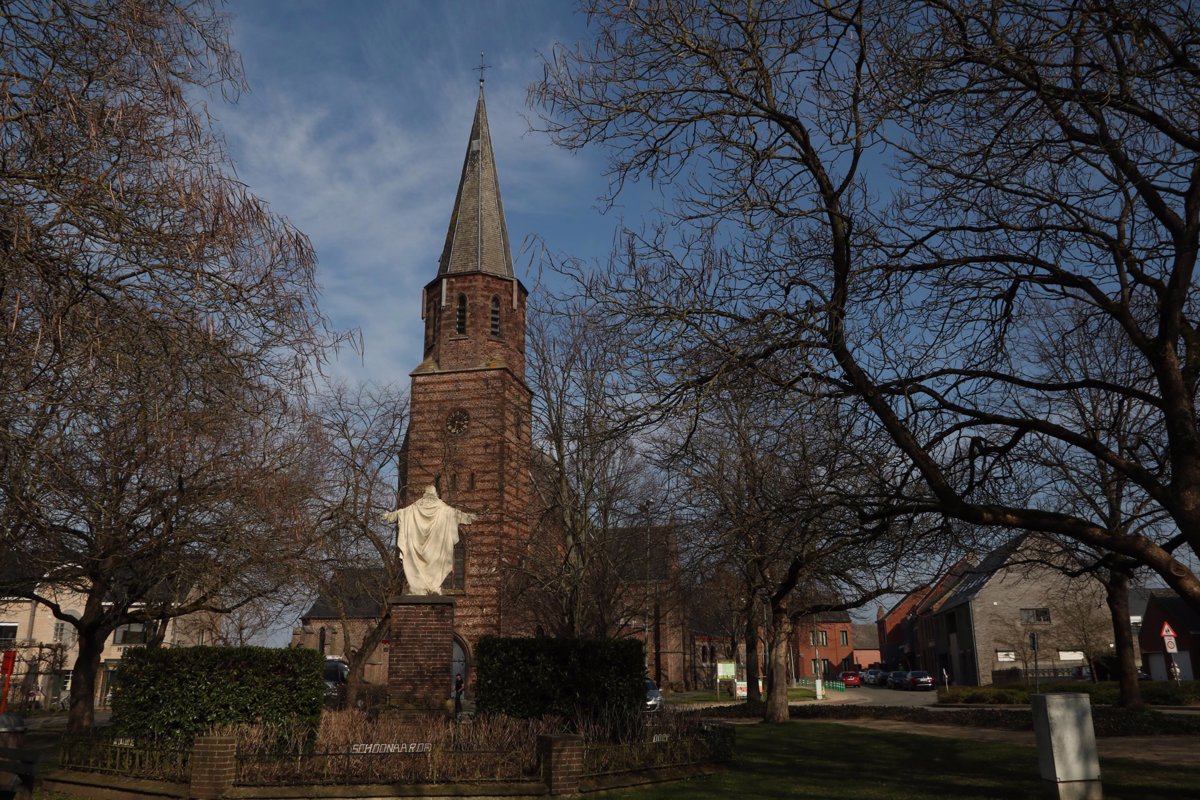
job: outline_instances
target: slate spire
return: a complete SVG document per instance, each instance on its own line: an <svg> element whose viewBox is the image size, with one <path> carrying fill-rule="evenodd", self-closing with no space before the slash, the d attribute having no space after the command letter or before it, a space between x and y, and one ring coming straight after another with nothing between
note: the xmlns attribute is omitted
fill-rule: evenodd
<svg viewBox="0 0 1200 800"><path fill-rule="evenodd" d="M481 272L513 279L514 274L494 155L490 139L481 78L480 92L466 155L438 272L439 276L461 273Z"/></svg>

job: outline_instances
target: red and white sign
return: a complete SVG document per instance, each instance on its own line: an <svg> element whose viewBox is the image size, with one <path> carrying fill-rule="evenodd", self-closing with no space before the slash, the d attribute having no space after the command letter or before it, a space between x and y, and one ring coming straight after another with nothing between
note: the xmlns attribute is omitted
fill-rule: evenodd
<svg viewBox="0 0 1200 800"><path fill-rule="evenodd" d="M1165 651L1169 653L1177 653L1178 651L1177 641L1175 637L1171 636L1172 637L1164 637L1164 643Z"/></svg>
<svg viewBox="0 0 1200 800"><path fill-rule="evenodd" d="M1168 622L1164 621L1161 629L1160 636L1166 638L1168 637L1173 638L1177 635Z"/></svg>

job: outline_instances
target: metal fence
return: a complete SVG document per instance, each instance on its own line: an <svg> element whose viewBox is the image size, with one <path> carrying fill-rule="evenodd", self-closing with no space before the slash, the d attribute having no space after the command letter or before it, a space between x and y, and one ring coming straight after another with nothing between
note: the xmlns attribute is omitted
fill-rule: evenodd
<svg viewBox="0 0 1200 800"><path fill-rule="evenodd" d="M505 750L463 750L448 748L432 748L426 752L328 752L301 754L238 753L236 784L244 786L297 785L346 785L384 783L405 783L409 784L521 782L537 779L537 765L534 747L523 751Z"/></svg>
<svg viewBox="0 0 1200 800"><path fill-rule="evenodd" d="M1036 669L1032 668L1025 669L1015 667L992 671L992 684L998 686L1031 684L1036 680L1078 680L1082 679L1078 665L1055 665L1041 667Z"/></svg>
<svg viewBox="0 0 1200 800"><path fill-rule="evenodd" d="M185 782L189 779L191 749L174 749L155 744L137 743L131 740L96 735L92 736L66 736L62 741L59 764L62 768L164 781Z"/></svg>

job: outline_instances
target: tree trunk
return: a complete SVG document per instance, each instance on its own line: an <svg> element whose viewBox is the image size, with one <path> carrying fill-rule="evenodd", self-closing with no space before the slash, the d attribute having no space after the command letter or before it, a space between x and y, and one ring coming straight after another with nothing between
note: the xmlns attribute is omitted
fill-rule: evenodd
<svg viewBox="0 0 1200 800"><path fill-rule="evenodd" d="M758 683L759 679L759 662L758 631L753 618L754 614L750 612L746 625L746 662L745 666L747 685L747 701L756 703L761 702L762 698Z"/></svg>
<svg viewBox="0 0 1200 800"><path fill-rule="evenodd" d="M789 675L787 662L792 630L792 622L785 609L775 607L772 611L772 644L770 652L768 701L764 720L769 723L780 723L789 721L788 698Z"/></svg>
<svg viewBox="0 0 1200 800"><path fill-rule="evenodd" d="M1138 682L1135 649L1130 622L1128 587L1129 580L1128 576L1116 570L1109 570L1105 579L1106 600L1112 621L1117 662L1119 689L1118 706L1131 709L1140 709L1143 705Z"/></svg>
<svg viewBox="0 0 1200 800"><path fill-rule="evenodd" d="M347 656L348 675L346 704L348 708L357 708L362 688L365 682L364 677L366 663L386 636L390 629L390 608L367 634L357 649L348 651ZM344 641L349 644L348 634Z"/></svg>
<svg viewBox="0 0 1200 800"><path fill-rule="evenodd" d="M104 642L110 632L103 629L82 629L78 630L78 655L73 667L70 694L70 705L66 730L70 733L80 733L90 731L94 725L96 683Z"/></svg>

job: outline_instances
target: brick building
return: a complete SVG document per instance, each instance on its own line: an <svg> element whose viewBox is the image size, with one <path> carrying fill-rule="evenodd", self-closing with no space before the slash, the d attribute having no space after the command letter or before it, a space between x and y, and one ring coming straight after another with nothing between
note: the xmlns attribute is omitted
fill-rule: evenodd
<svg viewBox="0 0 1200 800"><path fill-rule="evenodd" d="M1152 680L1168 680L1171 675L1170 664L1178 665L1181 680L1196 680L1195 654L1200 650L1200 615L1171 589L1157 589L1149 592L1144 615L1137 639L1142 657ZM1169 651L1163 634L1164 623L1174 635L1175 650Z"/></svg>
<svg viewBox="0 0 1200 800"><path fill-rule="evenodd" d="M0 651L13 650L17 653L13 677L9 683L9 709L21 711L53 704L70 688L73 670L79 654L74 626L55 617L48 605L21 598L0 598ZM214 643L218 638L222 616L211 612L198 612L182 617L172 617L149 623L128 623L120 626L105 640L100 655L100 665L96 682L96 702L99 707L106 707L112 674L127 650L156 640L166 647L180 647ZM40 590L45 596L53 599L68 616L80 618L88 597L69 589L47 587Z"/></svg>
<svg viewBox="0 0 1200 800"><path fill-rule="evenodd" d="M531 410L531 394L525 382L525 326L527 289L515 278L481 82L479 97L461 176L436 274L423 290L421 312L424 323L424 357L411 375L410 421L400 459L400 506L409 505L432 483L447 503L478 515L474 523L461 529L452 572L441 591L456 600L455 624L455 668L468 666L474 645L481 636L517 634L515 619L506 613L503 567L521 551L529 535L532 492L529 466Z"/></svg>
<svg viewBox="0 0 1200 800"><path fill-rule="evenodd" d="M455 600L452 674L461 672L470 684L474 648L483 635L530 635L543 628L544 613L528 588L528 560L539 556L530 545L535 531L539 551L554 548L554 508L538 490L532 443L532 394L525 381L526 287L515 277L482 84L438 269L422 290L423 359L411 373L410 418L399 460L399 507L410 505L432 484L446 503L477 516L472 524L461 527L452 570L440 592ZM667 547L657 560L631 555L616 567L612 635L648 640L647 672L666 686L685 686L690 668L673 549ZM322 595L303 616L292 645L319 648L330 654L344 653L382 613L377 601L356 604L348 611ZM368 666L367 681L379 680L388 654L376 652ZM635 533L638 542L655 539L664 529L655 526Z"/></svg>
<svg viewBox="0 0 1200 800"><path fill-rule="evenodd" d="M1088 576L1068 577L1054 565L1065 557L1056 547L1032 534L1019 535L994 550L978 566L962 560L943 577L910 593L879 620L883 662L890 668L928 670L939 679L963 686L1031 680L1035 672L1044 677L1069 677L1081 674L1089 659L1109 650L1112 640L1111 625L1097 582Z"/></svg>
<svg viewBox="0 0 1200 800"><path fill-rule="evenodd" d="M837 611L809 615L798 620L793 629L793 642L794 674L798 677L813 677L832 678L842 671L855 669L854 654L853 624L849 612Z"/></svg>

